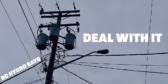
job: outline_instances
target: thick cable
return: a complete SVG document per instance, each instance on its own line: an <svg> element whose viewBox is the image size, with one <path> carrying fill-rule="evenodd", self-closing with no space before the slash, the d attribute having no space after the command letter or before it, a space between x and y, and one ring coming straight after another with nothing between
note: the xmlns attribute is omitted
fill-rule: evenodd
<svg viewBox="0 0 168 84"><path fill-rule="evenodd" d="M163 66L168 67L168 65L152 65L140 64L119 64L107 63L102 63L90 62L73 62L76 63L80 64L78 63L85 64L96 64L109 65L115 65L128 66Z"/></svg>
<svg viewBox="0 0 168 84"><path fill-rule="evenodd" d="M111 69L116 70L129 71L136 72L140 72L147 73L145 72L150 73L164 74L168 74L167 72L160 72L150 71L136 70L127 69L115 68L107 67L99 66L89 65L83 64L71 63L71 64L83 66L93 67L100 68Z"/></svg>
<svg viewBox="0 0 168 84"><path fill-rule="evenodd" d="M120 56L118 57L125 56L140 56L153 55L161 55L168 54L168 52L160 52L158 53L146 53L132 54L113 54L109 55L111 54L107 55L88 55L87 57L97 56L96 57L108 56L110 57L111 56ZM81 55L77 54L78 55L67 55L67 57L74 57L79 56L83 56L85 55Z"/></svg>

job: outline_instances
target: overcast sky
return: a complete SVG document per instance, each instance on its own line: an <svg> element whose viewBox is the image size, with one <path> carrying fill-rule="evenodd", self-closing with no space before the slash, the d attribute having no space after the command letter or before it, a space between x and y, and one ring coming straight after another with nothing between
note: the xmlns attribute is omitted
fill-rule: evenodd
<svg viewBox="0 0 168 84"><path fill-rule="evenodd" d="M118 43L116 39L116 33L147 33L149 32L151 5L152 0L75 0L76 8L80 10L81 17L77 18L80 24L80 33L77 33L77 47L73 50L67 52L71 55L80 54L86 54L93 51L101 49L109 49L109 54L126 54L143 53L147 53L148 43L134 43ZM0 5L0 41L0 76L1 76L18 67L30 61L19 39L2 6ZM145 84L145 73L137 72L124 71L105 69L69 64L66 68L71 71L86 79L94 84ZM151 29L150 33L162 33L161 42L159 43L150 43L149 48L149 53L166 52L168 49L167 43L168 33L167 34L168 28L168 0L153 0L153 9ZM35 46L35 41L24 16L17 0L2 0L6 9L14 24L31 58L33 59L40 56L40 52ZM129 56L125 57L85 57L77 62L88 62L107 63L111 63L115 64L119 63L128 64L146 64L146 60L147 56ZM55 70L53 75L55 80L60 84L86 84L88 83L68 73L62 69ZM91 43L93 42L85 43L83 41L83 33L99 33L99 36L102 32L106 34L110 33L114 39L114 43ZM5 84L23 84L35 80L39 78L34 68L4 83ZM147 84L167 84L168 80L167 79L168 75L162 74L148 73L147 78ZM38 25L41 23L40 20L44 23L51 22L51 19L39 19L39 13L38 0L27 0L28 3ZM168 64L168 59L167 55L156 55L154 56L149 56L148 64L164 65ZM21 0L21 3L35 35L37 36L37 28L25 2L25 0ZM45 11L52 11L57 10L55 4L55 0L39 0L41 4ZM73 10L73 0L57 0L59 6L61 10ZM146 66L119 66L109 65L108 67L129 69L138 70L146 70ZM155 66L151 67L147 67L149 71L167 72L168 68L160 66ZM76 18L69 18L61 22L63 23L76 23ZM67 61L75 58L73 57L67 57L66 60ZM49 53L46 49L42 54L47 54ZM40 74L41 78L45 77L44 73ZM60 35L65 35L67 32L61 32ZM77 27L71 27L76 31ZM39 69L38 65L35 69ZM34 84L41 84L41 82L37 82L39 83ZM44 32L47 34L50 32ZM104 64L99 66L105 66ZM43 84L45 81L43 79Z"/></svg>

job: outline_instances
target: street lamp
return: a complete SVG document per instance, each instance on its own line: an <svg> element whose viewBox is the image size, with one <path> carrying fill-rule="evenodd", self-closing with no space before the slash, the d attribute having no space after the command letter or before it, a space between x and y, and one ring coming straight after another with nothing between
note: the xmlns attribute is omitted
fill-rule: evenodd
<svg viewBox="0 0 168 84"><path fill-rule="evenodd" d="M105 49L97 51L98 54L108 54L109 52L109 50L108 49Z"/></svg>
<svg viewBox="0 0 168 84"><path fill-rule="evenodd" d="M93 53L104 54L108 54L109 50L108 49L104 49L102 50L94 51L90 53L87 54L75 59L70 61L58 66L54 67L53 66L53 70L57 69L64 66L68 64L76 61L89 55Z"/></svg>

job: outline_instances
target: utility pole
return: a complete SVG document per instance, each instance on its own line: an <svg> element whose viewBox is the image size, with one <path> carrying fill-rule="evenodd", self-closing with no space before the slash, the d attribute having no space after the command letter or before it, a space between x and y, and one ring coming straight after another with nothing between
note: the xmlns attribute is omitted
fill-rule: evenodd
<svg viewBox="0 0 168 84"><path fill-rule="evenodd" d="M59 35L61 25L62 26L66 26L64 27L73 26L79 26L79 23L78 22L69 24L61 24L61 17L69 17L80 16L80 14L70 14L69 16L69 13L76 13L81 11L77 10L63 11L56 11L44 12L44 10L42 7L40 13L42 16L40 17L43 18L53 18L57 17L57 23L53 23L50 25L45 25L41 24L39 27L40 29L43 28L49 28L50 32L49 40L51 40L53 44L52 46L51 57L50 55L49 66L48 64L46 79L45 84L50 84L52 83L53 71L54 64L57 46L57 43L61 43L59 42L58 41L59 37L63 38L64 40L65 38L65 43L62 43L62 45L64 45L67 50L72 50L74 47L74 41L76 38L76 36L71 33L70 34L70 30L68 30L68 34L64 37ZM48 37L46 34L42 33L42 31L40 31L40 33L38 37L37 46L38 49L41 50L45 50L47 45ZM50 14L50 16L43 15L44 14ZM53 14L57 14L58 15L53 15Z"/></svg>
<svg viewBox="0 0 168 84"><path fill-rule="evenodd" d="M80 14L75 14L81 11L80 10L76 10L76 9L75 5L74 8L75 10L62 11L58 10L60 11L54 11L44 12L44 10L41 6L41 12L40 10L41 18L53 18L57 17L57 23L53 23L48 25L43 25L42 23L39 27L40 31L40 35L39 33L37 40L37 45L36 45L39 50L45 50L46 48L46 46L51 45L51 43L47 43L48 41L48 36L42 32L42 28L48 28L49 31L50 29L49 40L52 41L52 49L50 58L48 67L45 71L47 72L45 84L50 84L54 81L52 81L53 73L54 70L64 66L68 64L83 58L93 53L107 54L109 51L107 49L96 51L94 51L90 53L70 61L63 64L59 65L55 67L54 66L55 57L57 49L57 45L58 43L63 45L64 46L66 50L70 50L74 49L74 47L76 36L70 32L69 28L68 27L69 26L79 26L79 23L79 22L67 24L61 24L61 20L63 20L60 18L65 17L65 18L69 17L73 17L80 16ZM64 36L60 36L59 33L61 29L59 28L62 26L67 27L67 31L67 33L65 37ZM59 37L63 38L64 40L65 38L65 43L62 43L58 42ZM79 27L78 27L77 31L79 31ZM74 14L69 14L71 13L76 13ZM42 15L44 14L49 14L47 15ZM53 15L56 14L58 15Z"/></svg>
<svg viewBox="0 0 168 84"><path fill-rule="evenodd" d="M56 49L58 40L57 38L55 42L53 42L53 44L51 54L48 68L47 72L47 76L46 79L45 84L51 84L52 80L52 75L53 77L52 73L53 75L53 69L52 69L54 65L55 57ZM60 29L61 17L62 13L58 13L57 26L56 25L57 29Z"/></svg>

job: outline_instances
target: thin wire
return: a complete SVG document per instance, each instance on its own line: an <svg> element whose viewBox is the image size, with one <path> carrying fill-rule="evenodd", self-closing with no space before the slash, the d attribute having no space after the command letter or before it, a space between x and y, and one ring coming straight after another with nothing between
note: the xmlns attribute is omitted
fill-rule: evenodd
<svg viewBox="0 0 168 84"><path fill-rule="evenodd" d="M60 84L58 82L54 81L52 82L54 82L58 84Z"/></svg>
<svg viewBox="0 0 168 84"><path fill-rule="evenodd" d="M30 29L32 33L36 43L37 43L37 41L32 29L29 22L28 21L28 20L24 11L19 0L18 1L19 3L23 13L25 17Z"/></svg>
<svg viewBox="0 0 168 84"><path fill-rule="evenodd" d="M27 0L25 0L26 4L27 5L32 17L35 23L37 28L38 28L37 24L33 15L27 2Z"/></svg>
<svg viewBox="0 0 168 84"><path fill-rule="evenodd" d="M37 1L41 4L39 0Z"/></svg>
<svg viewBox="0 0 168 84"><path fill-rule="evenodd" d="M36 25L36 26L38 30L38 27L34 17L32 13L28 4L27 0L25 0L27 6L29 10L34 21ZM42 53L40 49L40 55L42 59ZM39 2L39 3L40 3L41 2ZM49 52L50 52L50 51L49 50ZM39 0L38 0L38 1L39 1Z"/></svg>
<svg viewBox="0 0 168 84"><path fill-rule="evenodd" d="M94 84L90 82L85 79L84 79L76 74L68 70L63 67L61 68L68 72L74 75L75 76L76 76L81 79L88 83L92 84Z"/></svg>
<svg viewBox="0 0 168 84"><path fill-rule="evenodd" d="M1 0L0 1L1 3L10 21L19 39L21 43L24 48L24 49L26 52L30 60L31 60L31 59L30 55L29 55L27 50L22 41L14 25L8 13ZM14 76L0 83L1 84L7 81L8 80L9 80L14 77L16 77ZM37 72L36 68L34 68L36 71ZM40 77L38 73L37 73L39 77ZM20 74L15 75L17 76L18 75ZM25 72L25 71L24 70L24 72Z"/></svg>
<svg viewBox="0 0 168 84"><path fill-rule="evenodd" d="M27 84L31 84L41 81L39 80L43 80L47 77L44 77L44 78L36 80L30 82L24 83Z"/></svg>
<svg viewBox="0 0 168 84"><path fill-rule="evenodd" d="M55 0L56 2L58 1L56 0Z"/></svg>
<svg viewBox="0 0 168 84"><path fill-rule="evenodd" d="M115 65L128 66L161 66L168 67L168 65L153 65L139 64L119 64L107 63L103 63L89 62L74 62L71 64L75 63L82 64L95 64L96 66L96 64L109 65ZM64 62L65 63L67 61L58 61L60 62Z"/></svg>
<svg viewBox="0 0 168 84"><path fill-rule="evenodd" d="M147 53L149 53L149 49L150 39L151 36L150 35L151 28L152 16L152 12L153 4L153 0L151 2L151 7L150 20L149 28L148 39L148 44ZM145 77L145 84L146 84L147 78L147 72L146 72ZM147 54L146 65L148 65L148 56ZM146 71L147 71L148 70L148 66L146 66Z"/></svg>
<svg viewBox="0 0 168 84"><path fill-rule="evenodd" d="M25 17L30 29L32 33L36 43L37 43L37 41L31 27L26 16L24 11L19 0L18 1L19 3L23 13ZM35 68L36 73L37 73L39 78L41 79L40 75L38 73L37 69ZM30 61L31 59L31 58L28 53L27 51L27 56L28 54ZM44 83L42 82L41 80L42 84Z"/></svg>
<svg viewBox="0 0 168 84"><path fill-rule="evenodd" d="M127 71L140 72L147 73L145 72L150 73L164 74L168 74L167 72L160 72L150 71L136 70L125 69L117 68L113 68L107 67L97 66L89 65L81 64L73 63L74 65L88 66L91 67L103 68L108 69L118 70ZM71 63L71 64L72 64L72 63Z"/></svg>
<svg viewBox="0 0 168 84"><path fill-rule="evenodd" d="M33 15L27 2L27 0L25 0L26 3L30 12L33 19L36 25L37 29L38 29L38 28L37 24ZM39 1L39 3L40 3L40 2ZM41 23L42 23L42 22L41 21ZM50 52L50 51L49 50L49 52Z"/></svg>
<svg viewBox="0 0 168 84"><path fill-rule="evenodd" d="M14 25L8 13L3 4L1 0L0 1L9 19L17 35L21 43L24 48L24 49L26 52L30 60L31 60L31 59L30 55L29 55L27 50L22 41ZM36 73L37 71L35 67ZM38 74L37 72L38 76L40 75ZM5 79L4 83L6 81ZM9 79L11 79L10 77ZM8 80L8 79L7 78L7 80ZM2 81L2 83L3 83L3 82Z"/></svg>
<svg viewBox="0 0 168 84"><path fill-rule="evenodd" d="M110 65L115 65L128 66L164 66L168 67L168 65L151 65L139 64L118 64L106 63L102 63L90 62L73 62L76 63L89 64L97 64Z"/></svg>
<svg viewBox="0 0 168 84"><path fill-rule="evenodd" d="M67 71L68 83L69 84L70 84L69 76L68 71ZM62 67L65 71L66 70L68 69L66 69ZM69 67L67 66L66 66L67 68Z"/></svg>
<svg viewBox="0 0 168 84"><path fill-rule="evenodd" d="M132 54L118 54L104 55L88 55L87 57L91 56L89 57L94 56L99 56L97 57L106 56L135 56L139 55L140 56L153 55L159 55L168 54L168 52L161 52L159 53L146 53ZM67 55L67 57L74 57L79 56L83 56L85 55L81 55L77 54L78 55Z"/></svg>

